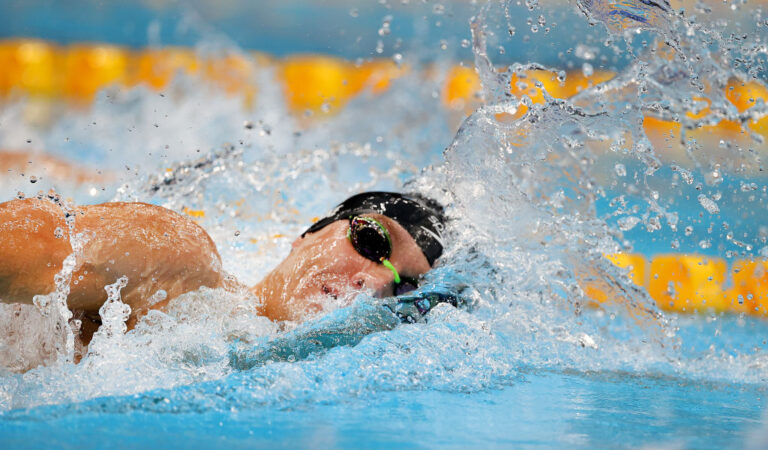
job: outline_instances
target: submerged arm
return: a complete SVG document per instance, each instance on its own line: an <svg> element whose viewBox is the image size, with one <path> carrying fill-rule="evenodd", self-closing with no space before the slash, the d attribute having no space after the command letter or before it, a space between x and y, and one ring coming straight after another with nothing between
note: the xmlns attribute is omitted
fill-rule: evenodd
<svg viewBox="0 0 768 450"><path fill-rule="evenodd" d="M276 361L296 361L305 359L313 354L341 346L355 346L367 335L374 333L393 329L402 323L410 323L423 322L431 309L441 303L447 303L455 307L466 307L468 302L460 295L467 286L458 284L453 286L430 284L406 295L381 299L360 298L351 306L334 311L314 321L300 325L297 329L263 342L259 345L235 345L230 352L230 366L240 370L245 370Z"/></svg>

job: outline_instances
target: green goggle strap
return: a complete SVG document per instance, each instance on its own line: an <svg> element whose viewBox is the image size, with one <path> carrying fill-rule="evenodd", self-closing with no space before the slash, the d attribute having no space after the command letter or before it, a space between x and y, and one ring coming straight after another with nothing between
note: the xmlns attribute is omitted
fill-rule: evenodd
<svg viewBox="0 0 768 450"><path fill-rule="evenodd" d="M396 284L399 284L401 280L399 274L394 266L389 260L385 259L384 259L380 262L392 272L394 276L394 280Z"/></svg>

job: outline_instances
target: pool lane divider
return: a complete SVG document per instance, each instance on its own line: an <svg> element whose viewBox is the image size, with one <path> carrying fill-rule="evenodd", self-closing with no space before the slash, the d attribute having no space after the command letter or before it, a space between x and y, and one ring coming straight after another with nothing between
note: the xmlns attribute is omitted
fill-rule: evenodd
<svg viewBox="0 0 768 450"><path fill-rule="evenodd" d="M627 269L627 275L635 285L645 287L660 309L680 313L728 313L743 314L763 317L768 316L768 259L763 258L743 259L733 261L730 265L722 258L692 254L663 254L648 258L639 254L618 253L605 256L616 266ZM581 283L586 296L598 304L612 301L610 291L602 284L587 280Z"/></svg>
<svg viewBox="0 0 768 450"><path fill-rule="evenodd" d="M165 90L179 73L197 77L216 89L231 95L241 96L245 107L252 106L258 93L257 72L266 69L274 70L282 85L287 106L294 114L321 117L337 113L352 98L364 91L370 91L376 94L386 91L392 81L412 71L407 65L399 66L387 58L355 62L325 55L294 55L279 59L260 52L235 52L206 56L190 48L169 47L134 50L114 45L95 43L61 46L44 40L19 38L0 40L0 98L13 98L20 95L46 99L64 100L75 105L89 106L98 91L112 85L130 88L141 84L157 91ZM589 87L614 78L614 72L596 70L588 76L580 70L568 71L563 81L554 71L531 70L511 76L510 92L517 96L528 95L534 104L545 101L540 85L554 98L568 98ZM423 69L422 77L429 78L442 77L442 103L446 109L467 115L480 105L481 81L473 68L457 65L448 69L446 73L438 73L434 66ZM716 137L738 139L751 132L768 138L768 116L748 120L744 123L720 119L716 124L702 123L694 130L686 130L686 136L703 143ZM670 152L685 154L676 137L681 136L681 122L648 116L642 125L655 147ZM760 82L731 79L725 88L725 97L742 113L762 101L768 102L768 89ZM690 119L702 119L708 115L710 101L703 96L692 100L698 110L687 114ZM523 104L509 120L524 115L527 109Z"/></svg>

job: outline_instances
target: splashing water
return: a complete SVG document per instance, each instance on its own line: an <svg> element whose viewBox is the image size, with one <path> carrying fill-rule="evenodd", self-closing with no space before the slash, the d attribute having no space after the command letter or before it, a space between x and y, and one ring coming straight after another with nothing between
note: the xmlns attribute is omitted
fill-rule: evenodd
<svg viewBox="0 0 768 450"><path fill-rule="evenodd" d="M264 91L253 110L244 112L238 102L202 91L192 79L178 82L178 97L159 97L140 88L97 103L90 113L64 118L41 136L42 142L60 142L62 133L93 150L90 157L114 169L127 164L134 168L122 176L114 200L151 202L178 211L205 211L199 221L217 242L227 271L246 284L257 282L290 248L290 241L308 222L350 193L372 188L417 190L444 202L451 218L448 244L440 266L426 277L432 283L453 276L471 282L472 311L440 307L430 313L429 321L360 336L353 345L315 352L300 360L269 361L241 371L230 363L232 345L258 346L292 332L306 332L326 320L343 319L350 309L376 301L363 293L355 296L354 306L330 305L325 314L304 324L274 324L256 314L256 301L246 293L204 289L174 299L165 313L153 311L125 334L126 306L120 302L121 281L110 286L101 314L104 324L81 363L41 358L35 343L54 323L27 308L22 316L30 331L2 344L2 354L20 353L24 362L3 357L13 372L33 366L32 360L48 364L25 373L0 373L0 411L61 404L47 413L125 411L191 412L253 408L262 405L290 408L396 391L474 392L510 385L532 370L620 373L733 383L765 383L768 361L749 331L743 319L707 318L680 319L662 313L644 289L637 287L602 255L632 248L628 233L653 242L658 235L694 242L714 236L697 232L682 237L677 233L688 225L701 229L739 220L731 215L706 221L697 214L726 215L727 204L717 199L725 178L758 173L762 143L756 133L734 136L728 149L701 140L700 129L727 121L745 124L768 113L763 102L741 112L726 97L731 79L751 80L761 52L736 54L739 43L674 12L666 2L578 2L579 10L608 29L606 49L633 54L633 58L612 80L587 88L570 99L554 99L541 82L526 81L542 93L543 101L510 94L510 88L536 70L562 80L561 69L534 62L500 68L489 57L488 41L500 38L492 18L505 18L513 3L486 3L471 21L475 66L482 82L484 103L462 123L454 137L449 117L434 94L441 80L427 78L424 66L396 81L384 96L367 93L351 101L339 115L306 125L286 111L270 70L257 74ZM646 117L679 121L681 130L660 149L642 126ZM66 262L53 296L39 297L35 304L45 312L44 298L61 310L76 256ZM145 111L169 111L149 140L115 130L155 128ZM584 292L591 283L607 293L610 302L597 305ZM0 305L0 322L18 324L17 308ZM651 42L634 49L639 30L650 34ZM756 232L741 239L758 249L761 238ZM58 355L72 355L71 331ZM100 124L96 134L83 126L96 117ZM745 336L746 344L711 335ZM747 73L736 70L733 60L744 59ZM636 208L620 206L619 197L632 199ZM223 148L200 157L194 149ZM252 124L259 124L270 131L254 134ZM144 145L148 154L127 153ZM688 202L698 213L688 214L683 206ZM167 157L183 160L167 167Z"/></svg>
<svg viewBox="0 0 768 450"><path fill-rule="evenodd" d="M576 2L579 7L592 22L601 22L613 33L631 29L647 28L658 29L667 28L672 14L672 9L668 0L610 1L601 1L585 0Z"/></svg>

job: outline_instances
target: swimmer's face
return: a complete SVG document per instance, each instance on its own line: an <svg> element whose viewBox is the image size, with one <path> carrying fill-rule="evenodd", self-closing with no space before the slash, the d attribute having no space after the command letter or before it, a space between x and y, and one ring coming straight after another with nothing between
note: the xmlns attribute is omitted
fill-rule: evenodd
<svg viewBox="0 0 768 450"><path fill-rule="evenodd" d="M307 314L321 310L323 300L344 298L351 291L365 290L378 297L392 296L394 287L394 274L382 264L365 258L357 252L347 237L349 221L339 220L294 242L290 254L261 283L256 292L265 303L264 314L274 320L298 320ZM390 235L392 243L392 252L389 259L401 276L416 278L431 269L428 261L414 240L404 228L395 221L383 215L368 214L386 227Z"/></svg>

